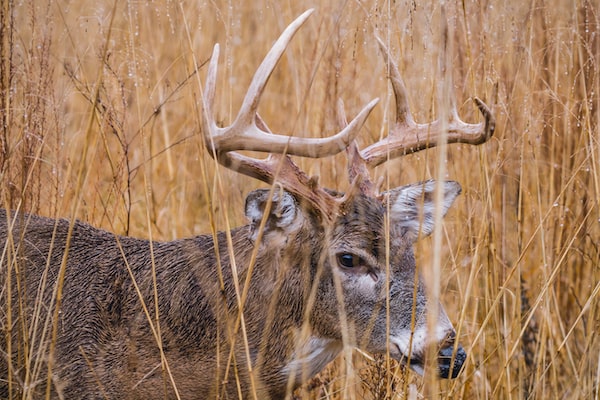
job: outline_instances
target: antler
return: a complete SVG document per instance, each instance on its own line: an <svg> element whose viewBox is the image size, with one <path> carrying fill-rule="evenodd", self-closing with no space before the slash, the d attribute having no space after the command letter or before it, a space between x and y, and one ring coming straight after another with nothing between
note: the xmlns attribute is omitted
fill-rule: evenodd
<svg viewBox="0 0 600 400"><path fill-rule="evenodd" d="M473 98L485 120L478 124L469 124L459 119L454 98L451 99L451 110L449 120L445 126L438 120L424 124L416 123L410 111L406 89L398 69L387 48L381 40L377 38L382 53L386 62L389 66L389 76L395 96L396 108L396 117L394 126L390 130L387 137L360 151L355 141L347 148L348 162L348 172L350 181L359 181L360 192L376 197L380 197L380 184L375 185L370 179L368 170L389 160L436 146L441 136L445 134L448 143L464 143L476 145L486 142L493 135L495 128L495 118L486 104L478 98ZM347 125L343 104L340 100L337 108L338 124L343 127Z"/></svg>
<svg viewBox="0 0 600 400"><path fill-rule="evenodd" d="M451 107L450 118L445 125L447 132L443 132L443 124L438 120L425 124L419 124L415 122L409 108L406 89L398 69L387 48L381 40L377 38L382 53L386 62L389 66L390 78L396 101L396 120L387 137L375 143L360 151L360 156L369 167L374 167L388 160L436 146L442 134L447 134L447 143L464 143L476 145L486 142L493 134L495 127L495 119L491 111L483 101L476 97L474 101L485 119L480 124L471 124L463 122L458 116L454 99L451 99Z"/></svg>
<svg viewBox="0 0 600 400"><path fill-rule="evenodd" d="M228 168L271 184L276 180L287 190L308 201L326 217L334 215L334 209L340 203L340 199L331 195L318 186L316 178L310 178L294 164L287 155L292 155L316 158L337 154L346 148L354 140L369 114L377 103L376 99L367 104L359 114L337 134L326 138L304 138L272 134L257 113L261 95L274 68L294 35L312 13L314 9L309 9L293 21L284 31L272 47L255 73L235 121L229 127L218 127L215 122L212 108L214 103L219 46L215 44L208 71L203 96L203 128L205 144L211 155ZM257 159L237 153L238 149L272 153L265 159Z"/></svg>
<svg viewBox="0 0 600 400"><path fill-rule="evenodd" d="M314 11L309 9L293 21L284 31L272 47L255 73L235 121L228 127L217 127L213 114L219 47L215 45L209 66L203 96L203 129L205 144L212 157L228 168L268 183L278 182L287 190L313 205L326 219L335 218L336 210L348 199L334 196L319 186L316 178L310 178L294 164L289 155L317 158L334 155L347 148L349 176L353 186L349 192L357 189L366 194L379 196L379 188L370 181L368 168L377 166L390 159L432 147L438 143L440 135L447 134L448 143L462 143L479 144L488 140L493 134L495 126L494 116L485 103L478 98L474 100L484 117L484 121L478 124L469 124L460 120L453 99L451 103L452 109L444 133L441 121L436 121L426 124L419 124L415 122L410 111L405 87L399 72L386 47L381 40L377 39L385 59L390 66L390 77L396 100L396 120L387 137L361 151L357 147L355 139L366 119L379 100L375 99L368 103L351 122L347 124L342 104L337 108L342 130L335 135L325 138L304 138L273 134L257 113L259 102L267 82L275 67L294 35ZM240 154L239 149L271 153L264 159L259 159Z"/></svg>

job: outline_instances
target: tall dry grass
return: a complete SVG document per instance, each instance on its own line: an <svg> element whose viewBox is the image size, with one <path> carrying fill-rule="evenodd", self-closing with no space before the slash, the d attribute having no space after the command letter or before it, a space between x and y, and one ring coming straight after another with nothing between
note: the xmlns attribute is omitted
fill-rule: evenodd
<svg viewBox="0 0 600 400"><path fill-rule="evenodd" d="M469 122L479 118L468 97L477 95L493 105L498 124L494 139L479 147L450 145L445 165L438 165L435 149L392 162L376 171L391 187L436 176L441 167L464 187L463 194L444 224L442 300L469 354L465 370L457 380L432 384L392 362L357 353L353 371L347 371L343 362L335 363L296 394L303 399L348 397L347 376L354 374L359 378L351 393L358 398L496 398L501 399L600 398L600 96L600 7L594 1L468 1L447 3L355 1L237 2L204 1L176 2L3 0L1 9L0 154L1 207L83 220L121 234L157 239L184 237L244 223L242 208L245 194L261 184L216 167L201 145L199 100L205 64L215 43L222 44L217 119L228 124L235 116L255 68L285 25L307 8L318 8L294 41L272 77L260 106L260 114L275 132L320 136L336 131L335 105L342 97L351 116L373 97L383 98L363 130L360 144L367 145L386 133L393 105L384 65L373 38L376 33L391 45L408 88L416 120L429 121L437 115L440 55L448 54L460 113ZM342 191L347 187L343 156L320 160L297 160L300 166L328 186ZM426 270L433 254L432 241L425 239L417 247L418 262ZM448 23L451 47L443 54L443 20ZM226 187L215 184L218 173Z"/></svg>

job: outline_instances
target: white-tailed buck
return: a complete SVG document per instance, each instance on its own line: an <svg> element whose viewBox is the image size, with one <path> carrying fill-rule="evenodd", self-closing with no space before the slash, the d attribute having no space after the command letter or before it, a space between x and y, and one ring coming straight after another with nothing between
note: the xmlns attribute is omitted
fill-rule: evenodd
<svg viewBox="0 0 600 400"><path fill-rule="evenodd" d="M0 216L2 357L0 363L0 397L21 397L25 390L35 399L47 393L53 398L77 399L224 398L281 398L318 372L349 344L374 353L386 353L422 373L426 348L437 342L439 375L444 378L456 378L466 359L466 352L455 341L455 332L441 305L435 331L427 331L427 299L415 265L412 242L434 230L435 190L442 190L441 213L445 213L461 190L459 183L427 181L383 191L369 178L368 169L389 159L436 145L444 124L449 142L484 143L494 132L494 116L482 101L474 99L485 119L479 125L460 122L454 109L446 123L416 124L412 118L402 79L384 44L380 46L389 68L396 99L396 121L387 138L360 151L353 141L377 100L370 103L336 135L319 140L271 134L256 112L266 82L294 34L312 13L308 10L288 26L258 68L235 121L228 127L218 127L213 114L219 48L216 44L208 69L203 95L203 132L206 148L218 162L238 172L273 184L270 189L252 191L246 199L245 212L250 224L225 232L162 243L120 236L81 223L1 211ZM345 150L348 154L350 185L345 195L321 187L297 167L288 156L325 157ZM265 160L241 154L241 150L271 153Z"/></svg>

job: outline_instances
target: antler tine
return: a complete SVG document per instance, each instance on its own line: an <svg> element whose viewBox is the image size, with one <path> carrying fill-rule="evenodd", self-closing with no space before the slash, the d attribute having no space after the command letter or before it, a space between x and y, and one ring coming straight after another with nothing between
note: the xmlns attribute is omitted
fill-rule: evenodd
<svg viewBox="0 0 600 400"><path fill-rule="evenodd" d="M285 153L299 156L317 158L336 154L345 149L358 134L367 117L379 100L375 99L365 106L347 127L335 135L325 138L305 138L282 135L272 134L257 127L255 117L261 96L268 80L277 64L294 35L312 13L314 9L309 9L293 21L284 31L272 47L255 73L237 117L231 126L222 128L213 124L205 134L211 133L211 138L205 142L211 146L211 150L217 153L240 150L247 150L274 153ZM219 52L216 45L206 82L207 89L204 100L205 114L211 113L210 119L213 120L211 107L214 100L214 82L216 78L216 64Z"/></svg>
<svg viewBox="0 0 600 400"><path fill-rule="evenodd" d="M234 124L238 123L244 126L252 125L254 116L258 109L259 102L267 82L271 75L274 69L294 35L314 11L314 9L309 9L299 16L291 23L288 26L273 45L256 71L254 75Z"/></svg>
<svg viewBox="0 0 600 400"><path fill-rule="evenodd" d="M270 153L266 159L258 159L235 152L225 152L220 155L219 162L228 168L270 184L276 181L282 184L284 188L297 196L301 200L313 205L320 213L324 219L331 219L335 217L337 208L341 205L343 200L329 193L319 186L316 177L308 177L291 159L288 155ZM256 122L259 128L266 132L271 132L266 124L258 114L256 114Z"/></svg>
<svg viewBox="0 0 600 400"><path fill-rule="evenodd" d="M479 124L470 124L463 121L458 117L454 99L451 99L450 118L446 126L447 132L443 132L442 123L438 120L425 124L416 124L409 109L407 92L398 69L391 56L389 50L379 38L377 38L381 50L386 63L389 67L389 76L396 99L396 120L387 137L361 151L361 155L368 167L375 167L390 159L413 153L436 146L439 141L441 135L446 134L447 143L463 143L477 145L485 142L492 136L495 129L495 120L493 114L485 103L478 98L473 99L485 119Z"/></svg>
<svg viewBox="0 0 600 400"><path fill-rule="evenodd" d="M229 127L218 127L214 120L213 111L219 51L219 45L215 46L208 70L205 87L202 98L203 104L203 131L205 138L205 144L211 155L228 168L271 184L276 180L287 190L313 205L327 219L335 215L335 209L340 205L340 199L318 186L316 178L310 178L295 165L288 155L292 155L317 158L337 154L349 146L354 140L369 114L379 100L373 100L363 108L359 114L337 134L323 139L303 138L272 134L257 112L258 105L266 84L280 58L294 35L312 13L312 8L294 20L284 31L267 54L254 76L235 121ZM247 150L271 153L266 159L257 159L235 152L239 150Z"/></svg>
<svg viewBox="0 0 600 400"><path fill-rule="evenodd" d="M413 117L410 111L406 87L396 64L390 54L388 49L381 39L377 36L375 36L384 58L385 64L389 66L388 68L389 78L394 92L396 107L396 124L408 125L410 126L415 124Z"/></svg>
<svg viewBox="0 0 600 400"><path fill-rule="evenodd" d="M349 180L353 185L356 184L361 192L367 194L374 196L378 195L377 191L370 177L370 174L366 163L360 153L357 142L353 141L346 149L348 176ZM336 115L338 124L341 128L348 126L343 100L339 99L337 104Z"/></svg>
<svg viewBox="0 0 600 400"><path fill-rule="evenodd" d="M215 44L208 68L207 76L202 97L202 111L203 115L202 122L205 141L205 145L211 152L211 156L214 157L213 150L214 152L214 145L213 136L209 133L219 130L215 123L212 109L214 102L216 87L216 81L217 67L220 49L219 44Z"/></svg>

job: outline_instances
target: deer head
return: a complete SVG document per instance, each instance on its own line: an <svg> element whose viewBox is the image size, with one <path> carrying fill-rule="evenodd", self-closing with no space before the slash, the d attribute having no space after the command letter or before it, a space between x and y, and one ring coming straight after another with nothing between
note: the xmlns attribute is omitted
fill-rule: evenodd
<svg viewBox="0 0 600 400"><path fill-rule="evenodd" d="M271 73L294 35L312 13L309 9L289 25L275 43L254 75L238 115L229 127L217 127L213 114L219 47L215 45L207 74L203 95L203 131L206 148L217 161L228 168L273 185L271 189L250 192L246 201L246 214L250 220L248 236L256 248L258 259L274 268L285 264L290 272L303 278L286 278L307 286L301 292L303 302L300 328L285 356L282 372L289 380L299 382L317 372L342 350L344 341L374 353L388 353L394 358L405 362L418 372L423 372L424 351L432 342L439 343L439 376L446 378L456 378L466 358L466 353L455 341L455 331L441 305L434 333L427 330L427 299L416 269L412 246L416 239L434 231L435 191L442 191L441 213L445 214L461 191L459 183L427 181L383 191L370 179L369 170L387 160L435 146L443 134L449 142L480 144L489 139L494 132L494 117L484 102L476 98L475 102L483 116L483 123L471 124L461 121L453 107L449 121L417 124L410 113L405 87L397 68L384 44L379 40L381 51L390 68L390 77L396 100L396 116L394 125L386 138L362 150L358 149L355 139L367 117L379 100L370 101L348 124L340 107L341 132L326 138L304 138L273 134L257 113L261 96ZM297 167L289 155L317 158L333 155L345 150L348 156L349 190L343 195L322 187ZM239 152L245 150L269 153L266 159L250 157Z"/></svg>

